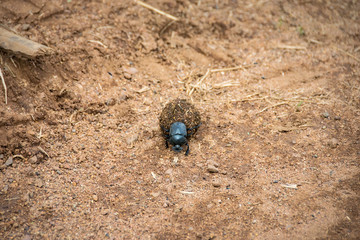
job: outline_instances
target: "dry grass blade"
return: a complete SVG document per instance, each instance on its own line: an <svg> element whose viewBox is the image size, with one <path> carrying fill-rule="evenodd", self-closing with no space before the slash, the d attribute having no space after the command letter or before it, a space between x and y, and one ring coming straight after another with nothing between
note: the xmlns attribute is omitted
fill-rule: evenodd
<svg viewBox="0 0 360 240"><path fill-rule="evenodd" d="M212 69L211 71L212 73L216 72L220 72L233 71L238 70L240 69L245 70L247 69L243 66L239 66L235 67L228 68L216 69Z"/></svg>
<svg viewBox="0 0 360 240"><path fill-rule="evenodd" d="M192 85L192 88L189 93L189 95L190 97L193 92L194 92L195 88L199 88L204 79L207 78L208 74L209 75L211 71L212 70L208 69L205 75L201 77L195 85Z"/></svg>
<svg viewBox="0 0 360 240"><path fill-rule="evenodd" d="M354 59L359 62L360 62L360 59L353 55L337 47L335 47L337 50L341 52Z"/></svg>
<svg viewBox="0 0 360 240"><path fill-rule="evenodd" d="M1 67L0 69L0 75L4 89L5 100L5 104L7 104L7 89L6 85L2 72Z"/></svg>
<svg viewBox="0 0 360 240"><path fill-rule="evenodd" d="M230 81L226 81L218 84L214 84L212 88L222 88L234 86L239 86L240 84L240 83L229 80Z"/></svg>
<svg viewBox="0 0 360 240"><path fill-rule="evenodd" d="M287 105L290 103L286 102L283 102L276 104L266 107L260 111L256 113L256 115L261 113L271 108L283 105Z"/></svg>
<svg viewBox="0 0 360 240"><path fill-rule="evenodd" d="M281 184L282 187L287 188L294 189L298 189L298 185L296 184Z"/></svg>
<svg viewBox="0 0 360 240"><path fill-rule="evenodd" d="M88 42L95 43L99 44L100 45L105 48L108 48L106 45L99 41L95 40L88 40Z"/></svg>
<svg viewBox="0 0 360 240"><path fill-rule="evenodd" d="M203 76L198 80L196 84L189 85L192 87L190 91L188 93L189 96L197 89L201 88L203 81L212 73L220 72L235 71L240 69L245 70L246 70L244 66L238 66L234 67L218 69L208 69L204 76ZM214 88L220 88L229 86L233 86L238 85L238 83L229 81L215 85L216 87Z"/></svg>
<svg viewBox="0 0 360 240"><path fill-rule="evenodd" d="M280 45L275 48L283 49L287 49L298 50L306 50L307 48L303 46L296 46L284 45Z"/></svg>
<svg viewBox="0 0 360 240"><path fill-rule="evenodd" d="M155 12L159 13L159 14L167 17L175 21L178 21L179 19L173 16L158 9L154 7L153 7L150 5L138 0L135 0L135 4L136 3Z"/></svg>

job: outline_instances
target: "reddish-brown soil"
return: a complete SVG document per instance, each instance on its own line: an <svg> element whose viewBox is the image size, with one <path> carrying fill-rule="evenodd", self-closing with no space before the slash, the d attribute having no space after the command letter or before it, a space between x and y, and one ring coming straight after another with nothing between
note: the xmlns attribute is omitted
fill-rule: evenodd
<svg viewBox="0 0 360 240"><path fill-rule="evenodd" d="M31 60L1 49L0 65L8 90L8 105L4 101L4 89L0 87L0 233L3 239L360 239L360 1L324 1L156 0L147 3L179 18L177 22L171 24L169 19L129 0L56 1L38 0L0 0L0 22L21 35L50 47L57 51L53 55ZM159 127L158 118L167 101L178 97L187 98L199 109L203 123L191 141L189 156L166 149ZM198 84L208 69L237 67L241 68L210 73Z"/></svg>

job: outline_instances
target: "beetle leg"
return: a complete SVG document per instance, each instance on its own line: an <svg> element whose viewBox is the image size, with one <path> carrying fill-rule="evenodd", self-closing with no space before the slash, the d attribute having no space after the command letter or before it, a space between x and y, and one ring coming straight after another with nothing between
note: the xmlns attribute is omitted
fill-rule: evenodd
<svg viewBox="0 0 360 240"><path fill-rule="evenodd" d="M168 141L166 138L165 143L166 148L169 148Z"/></svg>
<svg viewBox="0 0 360 240"><path fill-rule="evenodd" d="M189 131L199 128L202 124L201 122L200 124L191 128L188 128L187 131Z"/></svg>
<svg viewBox="0 0 360 240"><path fill-rule="evenodd" d="M199 128L202 124L201 122L200 124L191 128L188 128L187 131L188 132L195 129ZM188 136L190 136L194 133L189 133Z"/></svg>
<svg viewBox="0 0 360 240"><path fill-rule="evenodd" d="M188 156L189 152L189 145L190 144L186 143L187 149L185 155Z"/></svg>
<svg viewBox="0 0 360 240"><path fill-rule="evenodd" d="M167 129L166 129L162 126L161 125L162 130L166 132L169 132L171 130Z"/></svg>

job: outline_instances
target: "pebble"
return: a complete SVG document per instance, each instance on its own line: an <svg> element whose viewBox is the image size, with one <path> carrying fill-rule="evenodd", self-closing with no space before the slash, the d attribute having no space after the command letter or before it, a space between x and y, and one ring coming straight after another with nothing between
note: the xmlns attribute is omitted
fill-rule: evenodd
<svg viewBox="0 0 360 240"><path fill-rule="evenodd" d="M221 185L222 184L218 181L215 181L212 183L214 187L220 187Z"/></svg>
<svg viewBox="0 0 360 240"><path fill-rule="evenodd" d="M43 186L44 185L42 180L38 178L37 180L36 178L34 185L39 188L42 188Z"/></svg>
<svg viewBox="0 0 360 240"><path fill-rule="evenodd" d="M216 167L212 165L208 165L207 170L209 173L218 173L219 171L217 167L216 169Z"/></svg>
<svg viewBox="0 0 360 240"><path fill-rule="evenodd" d="M5 162L5 166L9 166L13 164L13 157L9 157L7 161Z"/></svg>
<svg viewBox="0 0 360 240"><path fill-rule="evenodd" d="M331 138L333 139L329 140L328 145L332 148L334 149L335 148L339 145L339 141L335 138Z"/></svg>
<svg viewBox="0 0 360 240"><path fill-rule="evenodd" d="M139 135L136 133L130 136L126 139L127 144L130 145L134 143L134 142L138 140Z"/></svg>
<svg viewBox="0 0 360 240"><path fill-rule="evenodd" d="M3 159L4 158L4 154L0 154L0 159Z"/></svg>
<svg viewBox="0 0 360 240"><path fill-rule="evenodd" d="M129 98L127 94L125 92L121 92L118 97L119 102L120 101L124 101L128 99Z"/></svg>
<svg viewBox="0 0 360 240"><path fill-rule="evenodd" d="M339 116L335 116L334 119L337 120L341 120L341 117Z"/></svg>
<svg viewBox="0 0 360 240"><path fill-rule="evenodd" d="M28 24L23 24L22 27L23 32L24 31L28 31L30 29L30 25Z"/></svg>
<svg viewBox="0 0 360 240"><path fill-rule="evenodd" d="M36 164L38 161L38 159L36 155L35 155L29 159L29 162L32 164Z"/></svg>
<svg viewBox="0 0 360 240"><path fill-rule="evenodd" d="M130 80L132 79L132 75L126 72L123 73L125 79Z"/></svg>
<svg viewBox="0 0 360 240"><path fill-rule="evenodd" d="M173 160L173 164L176 165L178 164L179 159L176 155Z"/></svg>
<svg viewBox="0 0 360 240"><path fill-rule="evenodd" d="M112 106L116 104L116 99L114 98L110 98L106 100L105 103L107 106Z"/></svg>
<svg viewBox="0 0 360 240"><path fill-rule="evenodd" d="M227 171L223 170L220 172L222 175L227 175Z"/></svg>
<svg viewBox="0 0 360 240"><path fill-rule="evenodd" d="M219 167L219 164L216 162L212 160L208 161L207 160L208 165L212 165L217 168Z"/></svg>
<svg viewBox="0 0 360 240"><path fill-rule="evenodd" d="M125 73L129 73L127 74L133 75L137 73L138 73L138 71L135 67L131 67L127 68L128 67L123 67L124 74Z"/></svg>
<svg viewBox="0 0 360 240"><path fill-rule="evenodd" d="M156 198L157 197L160 195L160 192L154 192L150 194L152 195L152 196Z"/></svg>
<svg viewBox="0 0 360 240"><path fill-rule="evenodd" d="M330 114L327 112L325 112L321 115L325 118L329 118Z"/></svg>
<svg viewBox="0 0 360 240"><path fill-rule="evenodd" d="M98 200L98 196L94 194L92 197L95 202L99 201Z"/></svg>

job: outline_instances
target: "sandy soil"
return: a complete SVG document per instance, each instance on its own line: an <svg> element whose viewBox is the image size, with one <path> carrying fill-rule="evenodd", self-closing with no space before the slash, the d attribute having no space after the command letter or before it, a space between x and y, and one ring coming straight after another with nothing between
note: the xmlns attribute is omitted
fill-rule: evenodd
<svg viewBox="0 0 360 240"><path fill-rule="evenodd" d="M4 74L8 92L8 105L4 101L4 89L0 88L0 235L5 239L288 239L360 239L360 233L360 122L360 1L296 1L186 0L182 1L154 0L147 3L179 18L176 23L131 1L94 0L90 1L0 0L0 21L21 35L55 49L56 54L32 60L0 49L0 67ZM159 114L168 101L177 97L188 98L200 111L203 123L196 135L191 139L189 156L166 149L158 123ZM237 67L212 73L203 78L208 69Z"/></svg>

